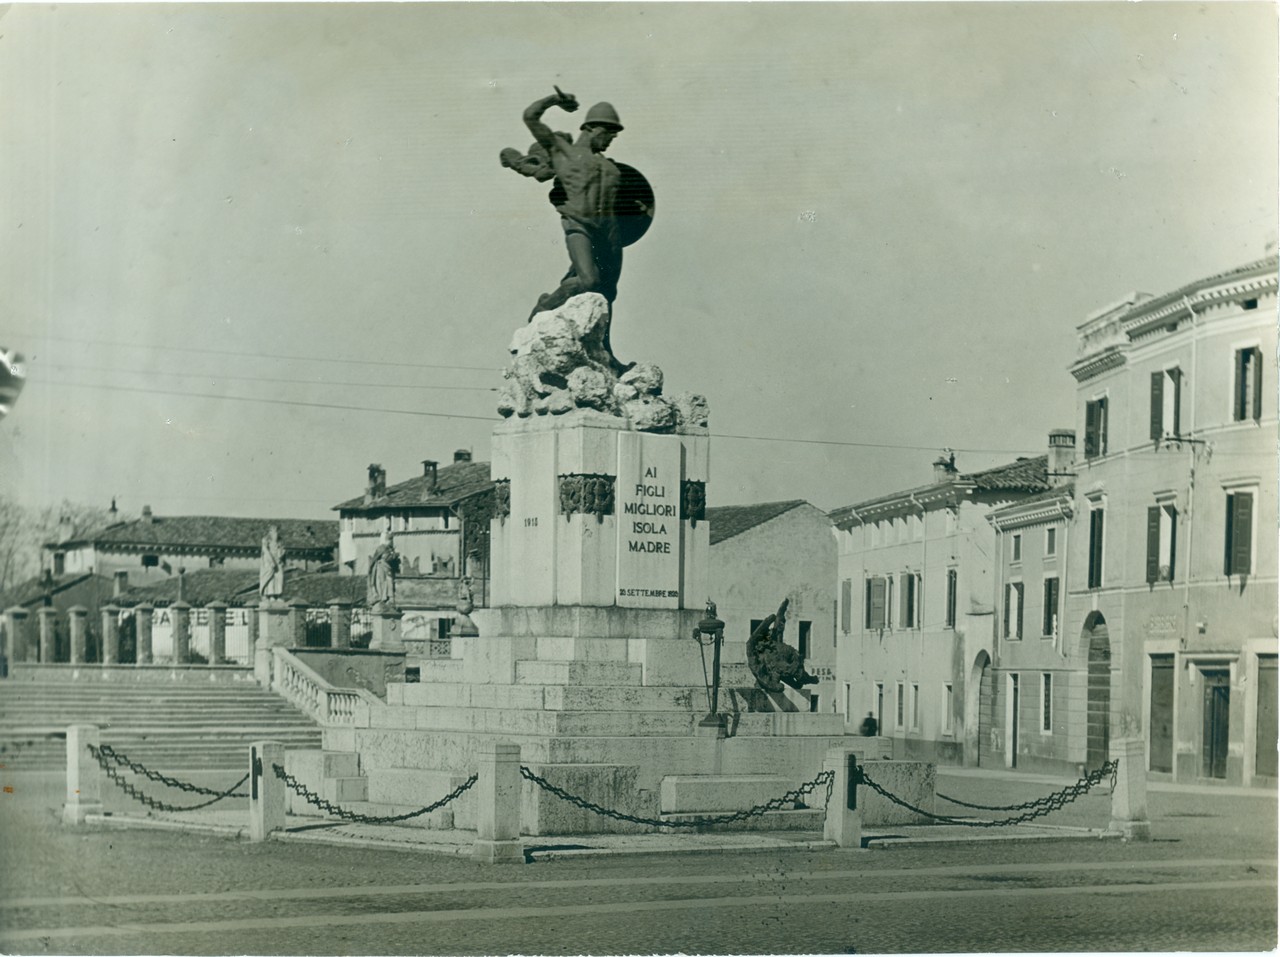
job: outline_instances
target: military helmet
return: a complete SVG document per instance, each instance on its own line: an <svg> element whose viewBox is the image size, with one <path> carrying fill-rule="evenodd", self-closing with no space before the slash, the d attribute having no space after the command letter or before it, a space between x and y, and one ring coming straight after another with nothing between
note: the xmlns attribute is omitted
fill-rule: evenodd
<svg viewBox="0 0 1280 957"><path fill-rule="evenodd" d="M621 131L623 127L613 106L607 102L601 102L592 106L588 111L580 129L584 129L591 125L601 125L612 128L616 131Z"/></svg>

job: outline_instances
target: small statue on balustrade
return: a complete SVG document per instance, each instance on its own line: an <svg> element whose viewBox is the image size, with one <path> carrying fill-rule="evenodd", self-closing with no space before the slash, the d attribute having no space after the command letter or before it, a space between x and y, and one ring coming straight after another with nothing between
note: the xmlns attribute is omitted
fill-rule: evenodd
<svg viewBox="0 0 1280 957"><path fill-rule="evenodd" d="M395 610L395 578L400 570L400 557L395 550L389 531L383 531L379 544L370 561L366 602L370 609L377 611Z"/></svg>

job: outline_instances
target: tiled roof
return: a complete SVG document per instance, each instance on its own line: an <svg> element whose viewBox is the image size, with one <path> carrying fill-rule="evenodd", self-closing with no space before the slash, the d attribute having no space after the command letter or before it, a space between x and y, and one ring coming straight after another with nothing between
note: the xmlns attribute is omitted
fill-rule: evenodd
<svg viewBox="0 0 1280 957"><path fill-rule="evenodd" d="M316 520L249 518L218 516L157 516L150 520L140 519L111 525L65 545L89 544L105 549L153 549L159 551L181 550L193 554L235 551L258 554L269 527L275 525L279 527L280 541L287 555L332 550L337 546L338 522L331 520Z"/></svg>
<svg viewBox="0 0 1280 957"><path fill-rule="evenodd" d="M15 584L0 597L0 609L16 606L25 606L42 599L46 592L43 574ZM54 577L49 591L49 595L54 595L94 578L98 578L103 594L110 594L113 587L112 578L97 576L89 572L77 572Z"/></svg>
<svg viewBox="0 0 1280 957"><path fill-rule="evenodd" d="M216 600L237 606L258 601L259 572L255 570L214 569L200 569L185 575L182 599L194 606L200 606ZM339 600L362 605L366 596L367 583L365 577L326 572L299 572L286 569L283 601L303 600L312 606L322 606L333 600ZM178 600L178 577L174 576L154 583L129 589L121 597L121 601L128 604L142 603L168 604Z"/></svg>
<svg viewBox="0 0 1280 957"><path fill-rule="evenodd" d="M492 486L489 462L455 462L438 469L434 490L430 485L430 479L423 474L387 488L385 494L368 503L363 496L350 499L333 507L342 510L379 510L412 506L449 506Z"/></svg>
<svg viewBox="0 0 1280 957"><path fill-rule="evenodd" d="M803 500L789 500L747 505L710 507L706 509L706 515L710 528L710 544L714 545L764 523L797 507L807 503Z"/></svg>

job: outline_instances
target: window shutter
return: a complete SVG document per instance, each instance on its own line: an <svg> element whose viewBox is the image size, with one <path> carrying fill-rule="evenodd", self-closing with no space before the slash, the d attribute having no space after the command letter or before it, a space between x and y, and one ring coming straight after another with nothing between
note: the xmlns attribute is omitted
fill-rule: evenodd
<svg viewBox="0 0 1280 957"><path fill-rule="evenodd" d="M1246 391L1246 369L1248 350L1238 350L1235 355L1234 370L1233 407L1233 418L1238 421L1245 419Z"/></svg>
<svg viewBox="0 0 1280 957"><path fill-rule="evenodd" d="M1024 585L1021 581L1014 585L1017 597L1016 637L1023 638L1024 609Z"/></svg>
<svg viewBox="0 0 1280 957"><path fill-rule="evenodd" d="M899 620L902 627L911 627L911 585L909 573L904 573L899 576L900 604L900 616Z"/></svg>
<svg viewBox="0 0 1280 957"><path fill-rule="evenodd" d="M1004 638L1010 638L1010 605L1012 597L1012 584L1007 582L1005 592L1005 597L1003 613L1003 627L1002 634Z"/></svg>
<svg viewBox="0 0 1280 957"><path fill-rule="evenodd" d="M1048 636L1054 633L1054 620L1057 612L1058 600L1058 586L1059 580L1055 578L1045 578L1042 634Z"/></svg>
<svg viewBox="0 0 1280 957"><path fill-rule="evenodd" d="M947 573L946 618L946 627L954 627L956 620L957 592L957 572L953 569L949 569Z"/></svg>
<svg viewBox="0 0 1280 957"><path fill-rule="evenodd" d="M1173 393L1172 409L1173 413L1172 431L1174 435L1181 435L1180 418L1181 392L1181 382L1182 374L1180 368L1175 367L1169 371Z"/></svg>
<svg viewBox="0 0 1280 957"><path fill-rule="evenodd" d="M1107 451L1108 400L1104 397L1098 400L1097 425L1098 433L1097 442L1099 455L1105 455Z"/></svg>
<svg viewBox="0 0 1280 957"><path fill-rule="evenodd" d="M851 605L852 595L852 584L851 579L846 579L842 581L842 587L841 598L842 602L841 625L843 632L847 634L851 631L852 611Z"/></svg>
<svg viewBox="0 0 1280 957"><path fill-rule="evenodd" d="M1151 373L1150 380L1150 438L1157 440L1162 438L1164 429L1163 414L1163 390L1165 374L1162 370Z"/></svg>
<svg viewBox="0 0 1280 957"><path fill-rule="evenodd" d="M914 610L915 614L915 628L921 628L923 623L923 600L924 598L922 574L916 574L914 578L915 590Z"/></svg>
<svg viewBox="0 0 1280 957"><path fill-rule="evenodd" d="M1102 566L1103 542L1103 510L1094 508L1090 513L1090 533L1088 575L1088 587L1100 587L1102 582L1101 570Z"/></svg>
<svg viewBox="0 0 1280 957"><path fill-rule="evenodd" d="M870 627L874 629L881 629L885 627L885 614L886 580L881 577L870 578Z"/></svg>
<svg viewBox="0 0 1280 957"><path fill-rule="evenodd" d="M1262 354L1260 349L1254 347L1251 351L1250 369L1252 382L1252 416L1255 421L1260 421L1262 410Z"/></svg>
<svg viewBox="0 0 1280 957"><path fill-rule="evenodd" d="M872 583L873 579L867 578L864 583L864 628L869 630L872 626Z"/></svg>
<svg viewBox="0 0 1280 957"><path fill-rule="evenodd" d="M1171 582L1175 580L1176 558L1177 524L1178 516L1177 509L1171 506L1168 508L1169 516L1169 534L1170 538L1169 547L1169 581Z"/></svg>
<svg viewBox="0 0 1280 957"><path fill-rule="evenodd" d="M1096 457L1098 453L1098 423L1097 419L1098 407L1096 401L1088 401L1086 405L1084 452L1086 458Z"/></svg>
<svg viewBox="0 0 1280 957"><path fill-rule="evenodd" d="M1251 570L1252 493L1236 493L1230 497L1234 504L1232 519L1232 538L1231 569L1233 574L1249 574Z"/></svg>
<svg viewBox="0 0 1280 957"><path fill-rule="evenodd" d="M1160 506L1150 506L1148 510L1147 527L1147 551L1146 580L1149 584L1159 581L1160 523L1162 510Z"/></svg>

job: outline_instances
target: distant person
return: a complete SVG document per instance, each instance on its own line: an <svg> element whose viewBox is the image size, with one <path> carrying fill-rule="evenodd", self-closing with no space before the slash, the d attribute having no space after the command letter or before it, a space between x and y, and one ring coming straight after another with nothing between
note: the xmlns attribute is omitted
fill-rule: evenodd
<svg viewBox="0 0 1280 957"><path fill-rule="evenodd" d="M878 722L872 712L868 712L861 724L861 736L872 737L878 736Z"/></svg>

